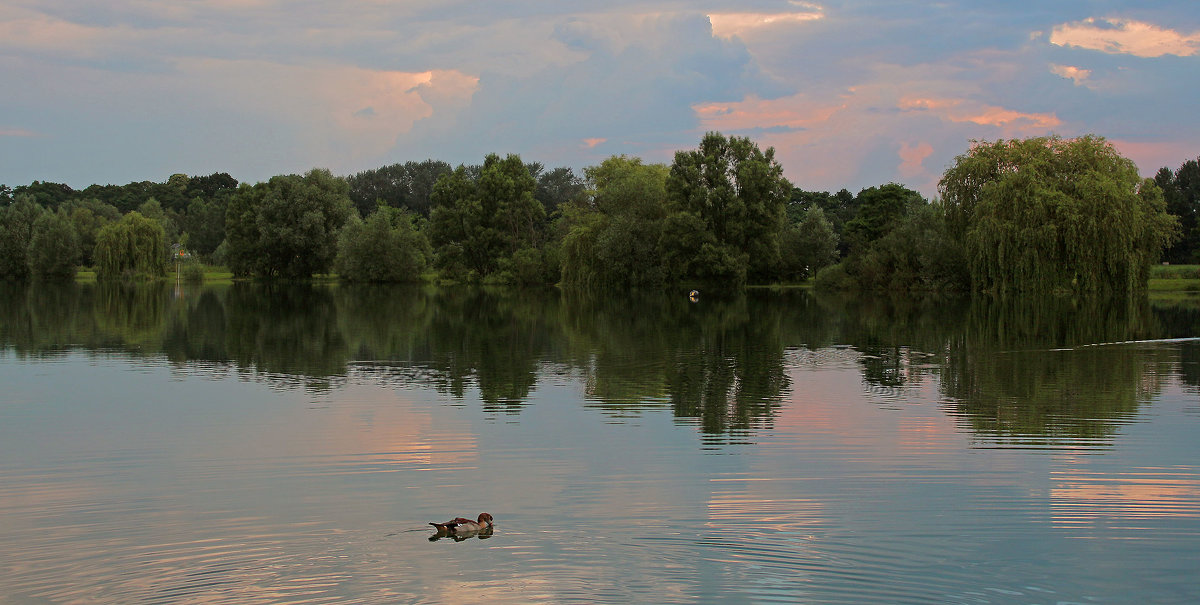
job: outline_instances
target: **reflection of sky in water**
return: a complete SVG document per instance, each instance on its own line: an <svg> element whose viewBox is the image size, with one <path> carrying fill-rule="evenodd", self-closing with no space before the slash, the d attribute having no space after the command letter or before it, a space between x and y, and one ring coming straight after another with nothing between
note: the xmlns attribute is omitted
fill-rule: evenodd
<svg viewBox="0 0 1200 605"><path fill-rule="evenodd" d="M788 353L790 393L753 444L708 448L695 423L677 419L659 401L630 413L607 413L574 375L542 376L519 415L486 411L470 388L462 401L416 385L382 387L369 376L350 375L344 385L319 393L275 388L231 374L218 378L151 360L130 361L71 354L43 363L0 357L0 582L7 590L0 603L35 601L251 603L286 602L742 602L767 600L845 602L1195 601L1200 504L1194 394L1185 394L1173 380L1101 449L1064 442L1039 450L983 448L958 418L947 414L933 374L882 394L864 384L852 353L840 348L823 355ZM485 511L496 515L497 533L487 540L429 542L426 522Z"/></svg>

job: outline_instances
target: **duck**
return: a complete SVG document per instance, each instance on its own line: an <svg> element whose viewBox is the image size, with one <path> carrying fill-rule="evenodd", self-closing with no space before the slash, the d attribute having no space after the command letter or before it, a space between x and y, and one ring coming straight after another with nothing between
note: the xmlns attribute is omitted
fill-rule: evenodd
<svg viewBox="0 0 1200 605"><path fill-rule="evenodd" d="M488 513L484 512L479 514L478 519L474 521L470 519L460 517L446 522L441 523L431 522L429 524L435 527L439 533L450 534L462 534L478 532L493 529L493 517Z"/></svg>

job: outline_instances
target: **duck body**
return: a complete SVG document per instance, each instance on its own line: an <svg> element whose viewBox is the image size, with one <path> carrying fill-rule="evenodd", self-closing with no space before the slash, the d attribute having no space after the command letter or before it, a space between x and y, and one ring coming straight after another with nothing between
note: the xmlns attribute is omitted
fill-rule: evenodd
<svg viewBox="0 0 1200 605"><path fill-rule="evenodd" d="M487 512L479 514L477 521L460 517L441 523L431 522L430 525L434 526L439 533L443 533L449 535L458 535L478 532L493 529L493 517Z"/></svg>

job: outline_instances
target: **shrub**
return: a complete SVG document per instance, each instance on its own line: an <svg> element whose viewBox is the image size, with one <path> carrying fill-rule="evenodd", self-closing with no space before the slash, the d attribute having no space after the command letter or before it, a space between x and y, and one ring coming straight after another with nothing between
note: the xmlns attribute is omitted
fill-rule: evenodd
<svg viewBox="0 0 1200 605"><path fill-rule="evenodd" d="M205 278L205 273L204 268L201 264L194 262L190 262L182 266L180 273L183 280L189 283L202 283Z"/></svg>
<svg viewBox="0 0 1200 605"><path fill-rule="evenodd" d="M430 246L424 235L415 228L413 215L406 210L382 207L364 222L353 218L344 226L339 236L335 268L341 278L348 281L377 282L418 282L431 256Z"/></svg>

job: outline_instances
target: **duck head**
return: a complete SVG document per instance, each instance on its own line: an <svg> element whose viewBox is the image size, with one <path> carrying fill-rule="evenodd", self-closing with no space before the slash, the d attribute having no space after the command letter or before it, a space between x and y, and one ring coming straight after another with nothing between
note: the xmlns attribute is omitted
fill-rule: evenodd
<svg viewBox="0 0 1200 605"><path fill-rule="evenodd" d="M485 528L491 528L493 525L493 517L488 513L484 512L479 514L478 521L479 525Z"/></svg>

